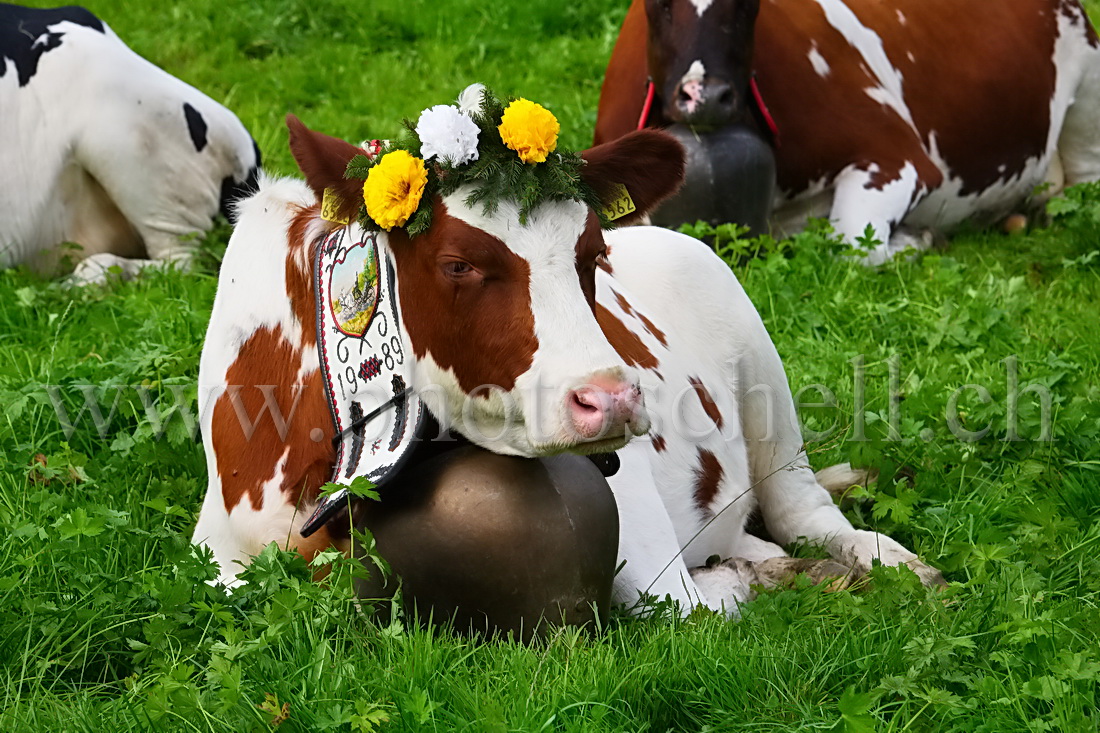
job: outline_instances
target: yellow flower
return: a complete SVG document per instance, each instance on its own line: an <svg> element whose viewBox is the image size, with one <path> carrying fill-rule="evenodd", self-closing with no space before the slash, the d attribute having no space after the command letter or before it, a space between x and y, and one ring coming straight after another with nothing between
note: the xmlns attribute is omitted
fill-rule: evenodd
<svg viewBox="0 0 1100 733"><path fill-rule="evenodd" d="M555 149L560 126L553 114L539 104L523 99L519 99L509 104L503 114L501 123L498 128L504 143L511 149L515 150L524 163L537 163L544 162L548 154Z"/></svg>
<svg viewBox="0 0 1100 733"><path fill-rule="evenodd" d="M363 191L368 215L378 226L388 231L395 226L403 226L417 209L423 194L427 180L427 174L424 161L403 150L395 150L385 155L377 165L370 169Z"/></svg>

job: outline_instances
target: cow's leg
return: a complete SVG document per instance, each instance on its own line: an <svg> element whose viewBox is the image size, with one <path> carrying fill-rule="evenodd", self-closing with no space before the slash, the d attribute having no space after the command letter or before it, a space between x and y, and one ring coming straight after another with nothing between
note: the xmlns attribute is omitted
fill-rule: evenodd
<svg viewBox="0 0 1100 733"><path fill-rule="evenodd" d="M733 568L722 566L688 571L674 527L654 482L646 443L635 441L619 452L621 463L620 470L608 480L616 497L620 521L619 542L619 557L622 567L616 576L613 588L613 601L644 611L638 604L641 595L651 595L659 599L670 598L677 603L681 612L686 614L696 605L705 605L716 611L737 615L737 604L751 597L749 582Z"/></svg>
<svg viewBox="0 0 1100 733"><path fill-rule="evenodd" d="M930 234L899 230L898 226L917 201L922 187L915 167L910 163L906 163L896 178L883 183L876 166L864 167L850 166L839 175L834 183L835 190L830 219L838 235L848 243L854 244L868 235L880 243L869 251L865 263L875 267L909 248L926 249L933 243Z"/></svg>
<svg viewBox="0 0 1100 733"><path fill-rule="evenodd" d="M1066 185L1100 180L1100 127L1096 124L1100 116L1100 50L1087 48L1083 75L1072 104L1067 111L1065 120L1058 142L1058 153L1063 167Z"/></svg>
<svg viewBox="0 0 1100 733"><path fill-rule="evenodd" d="M140 238L148 259L132 259L129 263L105 255L132 255L116 243L106 242L89 249L94 255L80 264L74 281L103 280L109 267L118 265L124 276L132 276L157 262L170 262L183 269L189 267L199 237L208 228L219 207L221 177L213 175L193 149L191 141L157 128L157 116L140 112L121 104L88 124L89 131L77 141L73 157ZM143 144L118 145L119 139L147 141ZM146 152L151 145L157 152L155 164Z"/></svg>
<svg viewBox="0 0 1100 733"><path fill-rule="evenodd" d="M832 558L852 568L856 575L867 573L876 559L886 565L907 564L927 584L943 583L942 577L938 571L920 562L915 554L888 536L876 532L854 529L834 503L827 490L817 482L804 452L799 451L792 459L779 465L755 487L769 531L776 540L785 544L801 539L824 546Z"/></svg>
<svg viewBox="0 0 1100 733"><path fill-rule="evenodd" d="M112 273L116 273L123 279L131 279L145 269L154 266L186 268L189 264L187 260L173 261L159 261L147 259L133 259L106 252L90 256L79 262L68 280L69 284L79 286L106 282Z"/></svg>
<svg viewBox="0 0 1100 733"><path fill-rule="evenodd" d="M928 584L943 583L939 572L921 563L915 554L891 538L875 532L855 529L832 500L828 490L817 481L803 449L800 427L781 361L769 339L762 333L755 343L753 361L743 376L755 391L743 400L742 411L753 481L753 490L770 535L779 543L785 545L801 539L824 546L831 556L860 574L869 571L875 558L888 565L908 564Z"/></svg>

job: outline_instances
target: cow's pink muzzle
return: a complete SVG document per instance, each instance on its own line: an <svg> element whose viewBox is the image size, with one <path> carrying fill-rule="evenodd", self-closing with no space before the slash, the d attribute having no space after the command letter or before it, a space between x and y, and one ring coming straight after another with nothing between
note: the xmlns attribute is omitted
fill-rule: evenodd
<svg viewBox="0 0 1100 733"><path fill-rule="evenodd" d="M617 438L623 437L639 416L642 408L641 390L636 383L616 379L595 379L569 392L566 398L570 421L577 436L586 441Z"/></svg>

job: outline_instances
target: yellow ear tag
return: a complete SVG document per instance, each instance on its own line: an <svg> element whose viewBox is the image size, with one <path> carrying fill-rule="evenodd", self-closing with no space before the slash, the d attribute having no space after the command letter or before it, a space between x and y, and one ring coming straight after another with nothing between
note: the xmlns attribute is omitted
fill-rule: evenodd
<svg viewBox="0 0 1100 733"><path fill-rule="evenodd" d="M616 183L611 186L611 191L612 196L603 209L602 213L607 220L613 221L636 211L636 207L625 185Z"/></svg>
<svg viewBox="0 0 1100 733"><path fill-rule="evenodd" d="M339 212L341 200L332 188L326 188L324 191L321 206L321 216L324 220L342 225L346 225L350 223L348 219L340 216Z"/></svg>

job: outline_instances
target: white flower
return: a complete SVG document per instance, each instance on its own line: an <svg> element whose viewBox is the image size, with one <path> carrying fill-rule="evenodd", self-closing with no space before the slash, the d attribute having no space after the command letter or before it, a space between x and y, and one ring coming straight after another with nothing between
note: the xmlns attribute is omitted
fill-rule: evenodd
<svg viewBox="0 0 1100 733"><path fill-rule="evenodd" d="M468 86L458 97L457 104L459 110L468 115L472 115L480 111L485 86L480 83L475 83Z"/></svg>
<svg viewBox="0 0 1100 733"><path fill-rule="evenodd" d="M415 130L421 142L421 153L424 159L437 158L453 166L477 160L478 156L477 148L479 129L472 119L454 106L438 105L422 111Z"/></svg>

